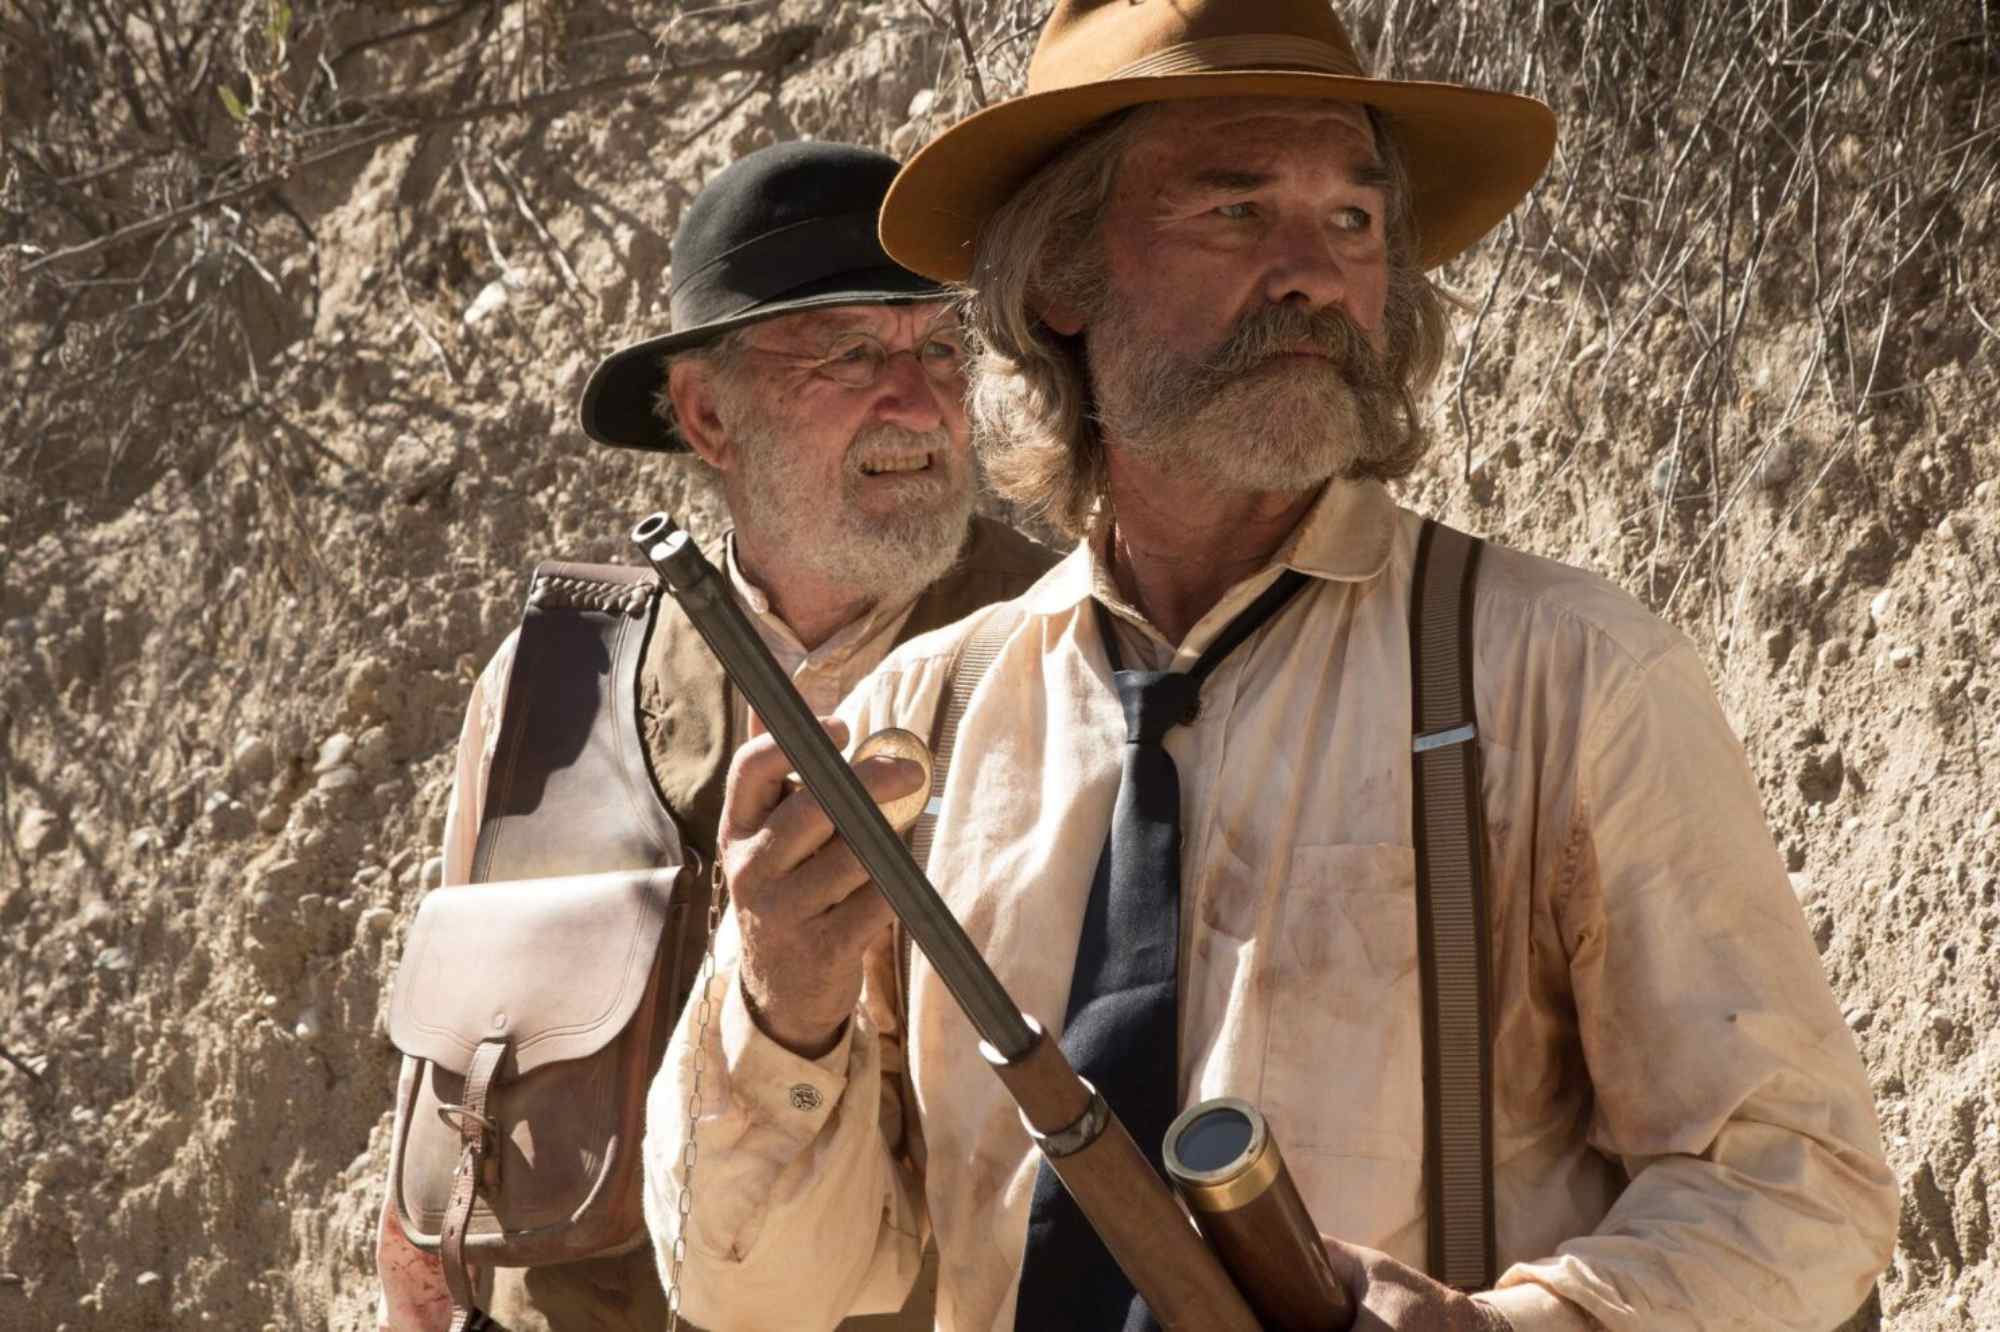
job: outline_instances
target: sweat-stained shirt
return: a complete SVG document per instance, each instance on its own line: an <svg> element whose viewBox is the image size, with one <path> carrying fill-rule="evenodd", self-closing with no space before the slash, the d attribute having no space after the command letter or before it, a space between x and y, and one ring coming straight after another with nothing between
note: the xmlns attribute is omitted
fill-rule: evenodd
<svg viewBox="0 0 2000 1332"><path fill-rule="evenodd" d="M1864 1072L1763 819L1758 792L1696 655L1683 638L1601 578L1492 546L1480 565L1474 673L1491 863L1495 1197L1501 1279L1486 1299L1523 1332L1559 1329L1829 1328L1856 1309L1891 1252L1898 1202ZM1411 794L1408 609L1419 520L1374 483L1332 483L1269 566L1231 589L1178 646L1166 643L1111 583L1102 528L1018 600L1026 613L969 701L937 824L929 875L1022 1008L1055 1031L1066 1005L1081 920L1115 796L1125 731L1092 598L1112 609L1127 665L1180 670L1285 567L1313 580L1209 678L1198 718L1167 735L1183 791L1181 1101L1240 1096L1263 1109L1320 1231L1424 1264L1423 1105ZM971 1028L925 961L916 961L907 1021L899 1015L887 940L873 952L863 1001L833 1052L806 1061L767 1039L748 1015L732 966L734 923L723 929L719 1014L707 1030L683 1309L715 1331L829 1328L844 1314L897 1307L931 1233L941 1254L938 1325L947 1332L1011 1330L1037 1159ZM905 643L841 708L858 738L889 724L928 733L964 624ZM661 1253L671 1249L695 1043L691 1004L651 1093L645 1156L649 1220Z"/></svg>

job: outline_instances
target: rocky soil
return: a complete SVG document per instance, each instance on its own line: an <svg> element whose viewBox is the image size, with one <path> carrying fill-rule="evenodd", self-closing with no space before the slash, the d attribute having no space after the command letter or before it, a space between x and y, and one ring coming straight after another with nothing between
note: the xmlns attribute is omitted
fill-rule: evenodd
<svg viewBox="0 0 2000 1332"><path fill-rule="evenodd" d="M449 756L469 682L511 623L537 558L621 559L630 522L661 506L711 529L716 498L681 464L591 449L573 426L573 404L596 355L665 321L667 238L699 182L744 150L806 134L909 150L975 102L1017 89L1041 4L971 4L965 42L915 0L676 5L520 0L449 7L302 6L290 67L336 56L344 96L380 95L431 127L340 156L182 226L156 273L137 242L22 274L33 256L102 234L106 224L24 167L0 167L0 288L12 399L0 417L0 1328L372 1328L371 1241L397 1062L382 1023L403 927L436 872ZM2000 53L1984 3L1761 5L1698 0L1664 16L1633 0L1557 17L1530 3L1375 0L1352 11L1402 75L1472 78L1545 96L1565 118L1563 152L1532 204L1444 278L1466 301L1460 344L1436 397L1437 452L1408 501L1511 544L1606 571L1674 620L1699 644L1750 754L1825 963L1868 1062L1905 1203L1897 1255L1856 1325L1907 1332L2000 1327L2000 699L2000 538L1995 399L2000 392ZM124 134L118 80L79 94L54 42L0 3L0 108L34 153L80 124ZM113 355L121 301L230 312L205 354ZM203 133L232 153L245 133L207 97ZM173 204L171 193L133 200L117 224Z"/></svg>

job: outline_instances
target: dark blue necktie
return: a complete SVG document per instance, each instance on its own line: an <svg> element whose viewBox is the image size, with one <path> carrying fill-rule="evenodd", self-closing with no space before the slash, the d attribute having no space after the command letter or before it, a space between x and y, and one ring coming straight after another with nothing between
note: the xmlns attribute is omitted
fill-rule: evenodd
<svg viewBox="0 0 2000 1332"><path fill-rule="evenodd" d="M1202 684L1217 666L1291 598L1307 577L1289 569L1225 628L1186 673L1123 670L1110 615L1099 603L1100 628L1129 731L1110 831L1095 871L1080 936L1061 1046L1076 1071L1096 1087L1158 1171L1164 1136L1177 1111L1177 961L1180 927L1180 791L1177 769L1162 745L1169 730L1196 717ZM1017 1331L1142 1332L1159 1326L1045 1161L1035 1185L1016 1323Z"/></svg>

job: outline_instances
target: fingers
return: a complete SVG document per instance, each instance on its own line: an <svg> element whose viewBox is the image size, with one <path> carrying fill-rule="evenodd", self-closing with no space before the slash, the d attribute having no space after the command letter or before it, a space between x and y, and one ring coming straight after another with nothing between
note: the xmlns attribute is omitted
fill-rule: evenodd
<svg viewBox="0 0 2000 1332"><path fill-rule="evenodd" d="M727 779L722 830L725 837L744 838L762 827L772 812L785 797L785 780L791 771L790 762L771 734L758 735L741 746L733 757ZM845 746L850 731L845 722L836 717L822 717L820 723L836 746Z"/></svg>
<svg viewBox="0 0 2000 1332"><path fill-rule="evenodd" d="M733 759L726 790L720 841L724 844L724 867L734 887L739 877L769 878L787 874L826 845L832 834L832 824L815 799L803 791L786 793L791 763L767 734L745 744ZM861 760L853 769L872 799L879 804L916 791L925 781L925 772L918 763L882 757ZM838 718L821 718L821 722L836 743L844 742L849 730Z"/></svg>

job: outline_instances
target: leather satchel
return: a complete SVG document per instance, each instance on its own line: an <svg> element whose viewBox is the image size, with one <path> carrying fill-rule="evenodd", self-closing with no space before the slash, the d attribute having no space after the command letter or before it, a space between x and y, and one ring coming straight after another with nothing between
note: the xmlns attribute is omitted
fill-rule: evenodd
<svg viewBox="0 0 2000 1332"><path fill-rule="evenodd" d="M532 1266L623 1251L646 1242L639 1161L647 1083L678 1014L663 994L666 969L659 964L670 927L684 933L694 912L678 908L683 872L672 868L434 889L421 903L396 980L388 1022L392 1039L420 1067L397 1111L391 1175L399 1221L415 1245L444 1252L448 1270L467 1261L502 1266Z"/></svg>
<svg viewBox="0 0 2000 1332"><path fill-rule="evenodd" d="M622 1253L647 1243L640 1158L647 1088L703 959L710 887L653 781L637 725L637 677L660 602L652 574L623 567L546 563L537 568L515 646L468 884L435 888L421 902L393 985L388 1031L408 1066L394 1121L390 1186L398 1221L416 1247L441 1254L457 1328L474 1316L473 1267L528 1267Z"/></svg>

